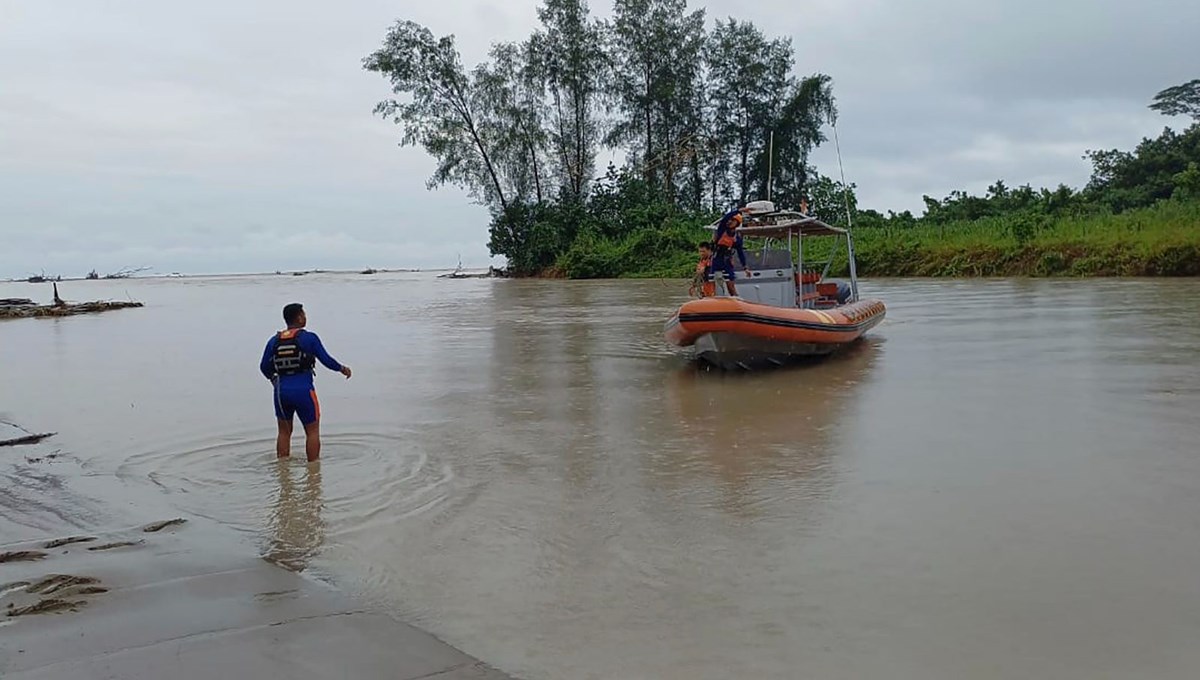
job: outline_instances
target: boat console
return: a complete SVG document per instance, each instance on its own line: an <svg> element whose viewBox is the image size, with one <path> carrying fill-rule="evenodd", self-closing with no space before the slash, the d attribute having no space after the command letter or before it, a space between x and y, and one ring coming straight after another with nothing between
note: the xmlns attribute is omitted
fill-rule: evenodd
<svg viewBox="0 0 1200 680"><path fill-rule="evenodd" d="M747 266L750 270L750 277L746 276L744 272L739 272L736 282L739 296L746 301L777 306L788 306L795 297L795 288L794 271L789 251L780 249L772 249L754 252L747 251Z"/></svg>

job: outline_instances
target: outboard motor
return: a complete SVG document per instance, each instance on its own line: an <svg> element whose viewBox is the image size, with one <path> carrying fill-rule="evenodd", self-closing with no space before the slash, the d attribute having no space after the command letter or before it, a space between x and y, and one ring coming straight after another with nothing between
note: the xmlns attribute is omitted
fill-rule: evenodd
<svg viewBox="0 0 1200 680"><path fill-rule="evenodd" d="M836 298L839 305L844 304L850 299L852 292L850 285L848 283L841 281L836 281L837 289L837 296Z"/></svg>

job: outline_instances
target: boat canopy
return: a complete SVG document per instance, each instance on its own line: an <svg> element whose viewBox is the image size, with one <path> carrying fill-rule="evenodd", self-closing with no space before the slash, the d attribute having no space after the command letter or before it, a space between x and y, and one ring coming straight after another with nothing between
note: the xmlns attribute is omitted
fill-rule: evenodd
<svg viewBox="0 0 1200 680"><path fill-rule="evenodd" d="M845 234L846 230L823 222L815 217L792 211L776 211L771 213L759 214L749 213L743 225L737 230L745 237L772 238L782 239L798 232L801 236L835 236ZM708 226L715 230L719 221Z"/></svg>

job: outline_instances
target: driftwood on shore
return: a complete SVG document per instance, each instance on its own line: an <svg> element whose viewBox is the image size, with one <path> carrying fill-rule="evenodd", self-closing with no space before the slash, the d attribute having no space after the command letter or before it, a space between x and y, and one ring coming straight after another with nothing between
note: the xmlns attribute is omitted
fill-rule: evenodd
<svg viewBox="0 0 1200 680"><path fill-rule="evenodd" d="M53 303L49 305L39 305L27 298L12 298L0 299L0 319L39 317L54 317L106 311L125 308L142 307L144 303L129 301L98 301L79 303L68 303L60 298L56 282L53 289Z"/></svg>
<svg viewBox="0 0 1200 680"><path fill-rule="evenodd" d="M81 303L65 303L58 305L0 305L0 318L54 317L106 311L127 308L142 307L143 303L139 302L113 301L96 301Z"/></svg>

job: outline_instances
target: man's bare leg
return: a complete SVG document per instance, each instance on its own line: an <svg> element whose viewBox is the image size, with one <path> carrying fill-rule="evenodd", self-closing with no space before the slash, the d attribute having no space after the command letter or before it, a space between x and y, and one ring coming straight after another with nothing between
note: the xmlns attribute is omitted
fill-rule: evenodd
<svg viewBox="0 0 1200 680"><path fill-rule="evenodd" d="M316 420L304 426L306 438L306 454L308 462L314 462L319 460L321 447L319 429L319 420Z"/></svg>
<svg viewBox="0 0 1200 680"><path fill-rule="evenodd" d="M726 278L726 285L727 291L730 296L737 296L736 287L733 279Z"/></svg>
<svg viewBox="0 0 1200 680"><path fill-rule="evenodd" d="M289 420L277 419L278 426L277 445L276 449L278 458L286 458L290 456L290 441L293 431L293 423Z"/></svg>

